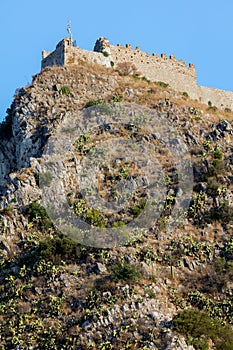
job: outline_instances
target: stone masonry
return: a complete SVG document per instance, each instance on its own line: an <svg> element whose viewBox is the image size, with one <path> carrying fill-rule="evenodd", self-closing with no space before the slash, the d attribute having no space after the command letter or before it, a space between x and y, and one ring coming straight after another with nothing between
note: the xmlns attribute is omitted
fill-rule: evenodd
<svg viewBox="0 0 233 350"><path fill-rule="evenodd" d="M42 69L48 66L67 66L77 64L80 60L103 65L110 67L112 66L117 67L118 64L124 62L130 62L135 65L141 75L153 81L161 81L169 84L169 86L175 90L182 92L187 92L190 97L206 104L210 101L215 106L221 109L228 108L233 109L233 92L206 87L197 85L196 76L196 71L195 66L191 63L187 66L183 60L176 60L175 56L167 57L166 53L160 56L156 54L151 55L140 50L138 46L134 49L127 43L125 48L121 43L116 46L109 44L108 38L100 38L95 42L94 51L84 50L74 45L73 41L69 38L65 38L56 45L56 50L52 52L42 51Z"/></svg>

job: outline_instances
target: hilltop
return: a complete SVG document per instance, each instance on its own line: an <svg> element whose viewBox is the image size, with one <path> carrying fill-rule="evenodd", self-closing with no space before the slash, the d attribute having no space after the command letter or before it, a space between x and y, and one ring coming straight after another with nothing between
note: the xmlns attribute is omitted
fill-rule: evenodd
<svg viewBox="0 0 233 350"><path fill-rule="evenodd" d="M182 91L176 90L164 81L153 82L137 72L137 68L126 62L122 66L106 66L88 61L81 60L72 65L46 67L34 77L31 85L17 91L7 117L0 127L1 242L0 303L0 344L3 349L225 349L232 349L233 238L233 227L233 114L229 108L222 110L211 104L202 104ZM59 212L62 196L56 198L55 187L65 196L69 207L84 223L105 234L106 243L113 232L120 232L120 239L131 222L136 232L121 243L106 247L95 241L86 245L83 237L75 239L69 227L59 225L47 214L52 205ZM150 216L141 226L143 214L149 212L147 202L159 211L159 216ZM177 202L184 210L173 216ZM130 152L138 148L137 162ZM191 186L191 201L188 197L187 186ZM178 221L170 226L169 216ZM85 163L85 159L92 159L92 165ZM127 145L128 153L120 152ZM84 175L85 165L88 172Z"/></svg>
<svg viewBox="0 0 233 350"><path fill-rule="evenodd" d="M94 51L84 50L76 45L71 38L65 38L59 42L53 52L42 51L42 60L41 65L42 69L49 66L64 66L71 67L81 61L83 62L96 63L104 66L122 70L124 66L124 70L148 79L152 81L163 82L167 84L175 90L187 94L192 98L202 103L209 104L217 107L222 110L226 110L233 109L233 92L198 85L196 77L197 73L193 63L186 64L183 60L177 60L174 55L167 56L164 52L160 55L153 53L152 55L142 51L138 45L134 50L132 45L128 44L124 47L122 44L112 45L107 38L100 38L95 42Z"/></svg>

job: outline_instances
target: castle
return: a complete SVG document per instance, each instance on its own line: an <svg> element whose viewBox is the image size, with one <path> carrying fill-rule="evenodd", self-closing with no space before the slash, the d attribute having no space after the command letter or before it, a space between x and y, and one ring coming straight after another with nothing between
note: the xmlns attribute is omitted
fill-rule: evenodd
<svg viewBox="0 0 233 350"><path fill-rule="evenodd" d="M233 92L206 87L197 85L195 66L191 62L188 67L183 60L176 60L175 56L167 57L166 53L160 56L156 54L151 55L140 50L138 46L134 49L128 43L124 48L120 43L116 46L109 44L108 38L100 38L95 42L94 51L84 50L76 46L71 38L65 38L59 42L53 52L42 51L42 69L48 66L67 66L76 64L81 60L96 63L109 67L113 66L117 68L117 64L124 62L130 62L135 65L139 72L151 81L161 81L168 84L172 89L182 92L186 92L193 99L195 99L202 103L208 104L209 103L221 109L227 108L233 110Z"/></svg>

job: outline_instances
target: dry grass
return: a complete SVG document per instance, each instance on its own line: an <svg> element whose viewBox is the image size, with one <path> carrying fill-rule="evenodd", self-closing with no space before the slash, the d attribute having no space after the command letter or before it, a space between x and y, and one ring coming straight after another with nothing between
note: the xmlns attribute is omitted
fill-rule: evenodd
<svg viewBox="0 0 233 350"><path fill-rule="evenodd" d="M52 67L46 67L36 78L36 79L42 75L42 77L47 78L53 74L59 76L63 75L66 80L69 81L75 77L77 81L82 77L87 79L88 75L95 75L95 81L102 81L108 77L115 78L118 86L114 92L123 94L123 101L132 102L148 107L152 107L153 104L157 104L160 100L164 100L165 98L169 98L169 101L174 103L177 108L183 108L192 106L196 109L204 111L202 115L211 115L211 121L216 123L224 119L230 122L233 122L233 112L229 110L222 110L211 107L200 102L184 96L180 93L175 91L168 86L166 88L161 86L157 83L149 82L141 78L137 78L133 76L118 75L120 74L112 68L105 67L96 63L94 64L87 62L80 61L78 64L71 65L68 67L60 67L56 66ZM130 89L134 91L131 96L125 92Z"/></svg>

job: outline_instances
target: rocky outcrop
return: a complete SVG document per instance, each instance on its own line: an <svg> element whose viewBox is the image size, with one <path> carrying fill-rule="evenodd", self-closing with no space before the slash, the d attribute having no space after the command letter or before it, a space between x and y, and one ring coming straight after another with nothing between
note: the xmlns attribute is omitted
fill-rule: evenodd
<svg viewBox="0 0 233 350"><path fill-rule="evenodd" d="M37 332L37 338L31 338L34 348L49 346L73 341L68 346L86 349L87 343L94 348L120 349L123 343L150 349L194 350L172 327L172 320L179 310L193 305L195 298L189 299L188 293L201 285L202 291L210 296L213 288L214 312L221 317L220 303L227 310L224 298L232 297L232 286L225 276L218 278L219 269L230 276L232 243L229 239L232 233L232 173L233 167L232 130L232 117L230 113L222 115L168 88L134 77L120 76L111 69L81 63L73 68L57 67L47 68L34 77L31 85L18 91L8 112L8 118L0 130L0 262L4 268L0 272L1 294L0 320L6 319L0 326L4 346L23 347L30 330ZM92 248L62 237L61 233L51 223L40 205L45 203L50 210L53 204L57 212L61 207L63 195L69 200L68 213L74 208L88 226L103 228L107 238L111 237L111 229L126 234L126 225L142 217L146 226L141 226L139 231L113 247L99 247L92 236ZM151 206L145 207L144 189L155 193L153 201L161 211L161 216L143 215ZM177 203L181 203L180 209L186 209L184 218L178 211L175 225L170 226L168 218ZM191 179L191 201L186 195L186 188L180 185L184 177ZM187 169L191 158L193 171L180 173L176 163L180 163ZM21 332L19 337L11 340L8 333L12 326L16 335ZM137 163L130 151L139 148ZM88 242L85 228L82 243ZM121 147L126 144L130 145L124 153ZM226 320L233 320L230 310ZM48 185L52 180L55 186L50 189ZM54 197L54 187L60 197ZM43 195L47 197L48 203L42 201ZM203 341L212 344L207 336ZM104 153L108 145L108 158ZM71 234L66 226L68 236L74 238ZM146 127L147 116L151 123ZM53 172L58 164L60 171ZM111 210L118 208L112 216ZM131 193L136 193L131 201Z"/></svg>

